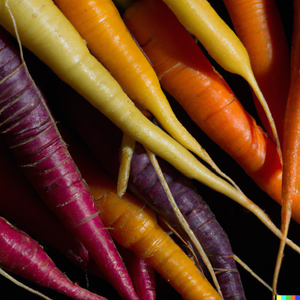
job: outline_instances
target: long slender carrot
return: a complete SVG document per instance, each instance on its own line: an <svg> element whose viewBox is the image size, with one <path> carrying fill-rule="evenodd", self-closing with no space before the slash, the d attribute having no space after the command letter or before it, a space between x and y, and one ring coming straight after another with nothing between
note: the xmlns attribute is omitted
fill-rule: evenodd
<svg viewBox="0 0 300 300"><path fill-rule="evenodd" d="M150 121L138 110L105 68L90 53L84 41L72 25L51 0L27 0L20 2L13 0L0 0L0 22L11 34L16 35L13 19L16 21L18 36L23 44L44 62L63 80L70 85L87 100L116 124L122 131L141 143L147 148L166 160L187 176L195 179L205 184L253 210L253 203L238 189L209 170L186 149ZM263 221L277 231L270 222L269 218L265 215ZM256 211L257 216L261 217L261 212Z"/></svg>
<svg viewBox="0 0 300 300"><path fill-rule="evenodd" d="M0 42L1 57L0 98L0 132L8 146L14 154L20 168L39 194L41 198L56 215L70 232L83 243L107 279L124 299L138 299L133 287L131 280L115 247L113 242L103 224L93 198L86 184L83 180L59 133L54 120L39 89L35 84L19 54L6 37L2 30Z"/></svg>
<svg viewBox="0 0 300 300"><path fill-rule="evenodd" d="M171 108L167 99L161 88L157 77L153 69L145 56L139 48L128 31L117 9L112 1L107 1L97 0L93 1L73 0L55 0L56 4L73 25L87 43L87 45L92 52L109 71L122 87L128 96L133 100L138 102L154 114L157 119L168 132L178 141L184 146L198 155L204 158L203 151L197 141L191 136L177 119Z"/></svg>
<svg viewBox="0 0 300 300"><path fill-rule="evenodd" d="M283 132L283 123L287 99L290 80L290 56L289 49L279 11L274 0L250 0L246 1L242 0L223 0L229 13L235 30L248 52L253 72L260 88L269 106L277 128L279 139L282 146ZM254 101L261 120L266 130L271 136L273 134L268 121L255 93L254 95Z"/></svg>
<svg viewBox="0 0 300 300"><path fill-rule="evenodd" d="M221 300L221 298L217 292L201 273L193 262L158 224L154 212L142 202L130 194L125 194L120 200L117 194L116 183L100 167L84 149L79 147L70 135L67 139L70 145L70 150L79 168L88 184L100 210L100 215L113 238L124 247L131 250L139 257L159 272L182 296L186 300L190 299Z"/></svg>
<svg viewBox="0 0 300 300"><path fill-rule="evenodd" d="M136 2L127 9L124 15L124 19L129 29L148 57L157 73L163 88L175 98L200 128L215 142L234 158L259 186L278 202L281 203L281 184L282 166L277 151L275 142L258 126L255 121L245 110L223 78L217 73L194 40L177 20L175 16L167 6L161 1L141 1Z"/></svg>
<svg viewBox="0 0 300 300"><path fill-rule="evenodd" d="M219 16L207 0L163 0L175 14L179 20L189 32L195 35L214 60L227 71L238 74L244 78L250 85L260 101L269 121L278 149L281 159L281 150L276 127L272 115L264 97L258 85L252 70L249 57L247 51L237 36L231 29Z"/></svg>
<svg viewBox="0 0 300 300"><path fill-rule="evenodd" d="M276 288L284 250L290 222L291 215L295 209L299 208L300 200L299 186L300 182L299 170L300 140L299 130L300 126L300 42L300 0L294 0L294 18L292 42L291 63L291 80L284 122L283 153L283 161L282 200L283 201L281 213L282 219L281 224L281 228L283 235L279 248L273 280L273 299L275 299Z"/></svg>

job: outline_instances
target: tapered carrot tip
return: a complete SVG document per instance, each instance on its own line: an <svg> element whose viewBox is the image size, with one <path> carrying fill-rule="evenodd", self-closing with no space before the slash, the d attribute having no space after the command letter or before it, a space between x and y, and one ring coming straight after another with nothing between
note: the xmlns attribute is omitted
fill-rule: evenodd
<svg viewBox="0 0 300 300"><path fill-rule="evenodd" d="M21 276L41 286L47 287L64 294L74 299L83 300L105 300L105 298L90 292L73 283L56 267L54 263L44 251L39 244L30 237L24 232L14 227L4 219L0 218L1 235L0 242L0 256L1 266L8 271Z"/></svg>

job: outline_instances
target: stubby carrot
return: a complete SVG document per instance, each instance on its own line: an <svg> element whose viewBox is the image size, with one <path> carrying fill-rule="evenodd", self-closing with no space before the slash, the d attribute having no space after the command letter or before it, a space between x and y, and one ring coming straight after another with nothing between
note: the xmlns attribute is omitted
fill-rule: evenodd
<svg viewBox="0 0 300 300"><path fill-rule="evenodd" d="M290 52L284 30L280 14L275 0L252 0L248 1L238 0L223 0L228 11L235 30L248 52L253 72L260 88L267 102L274 119L280 141L282 146L283 132L283 123L287 99L290 80ZM255 104L261 120L267 132L272 136L272 130L263 110L256 96L254 95Z"/></svg>
<svg viewBox="0 0 300 300"><path fill-rule="evenodd" d="M124 15L124 19L129 29L150 60L157 74L164 89L176 99L194 121L208 136L237 161L258 185L262 189L278 202L281 203L281 193L282 167L275 142L258 126L252 116L248 114L226 82L216 71L194 40L177 20L171 10L161 1L137 1L127 9Z"/></svg>
<svg viewBox="0 0 300 300"><path fill-rule="evenodd" d="M248 53L246 49L240 40L233 31L219 16L207 0L163 0L175 14L178 19L189 32L195 35L201 44L203 45L214 60L227 71L240 75L249 83L260 102L265 112L271 127L274 138L278 147L278 151L281 158L281 150L276 127L271 113L267 103L258 85L255 77L253 73Z"/></svg>
<svg viewBox="0 0 300 300"><path fill-rule="evenodd" d="M151 112L165 129L178 141L185 147L204 159L208 160L202 149L196 140L191 136L177 119L171 108L167 99L162 90L155 72L149 62L128 31L113 1L107 1L97 0L93 1L73 0L55 0L55 2L63 13L70 21L86 42L88 47L118 82L131 99L138 102Z"/></svg>
<svg viewBox="0 0 300 300"><path fill-rule="evenodd" d="M70 232L83 243L108 281L113 285L124 299L138 299L133 287L131 280L115 247L113 242L103 224L97 207L87 185L83 180L59 133L54 120L41 93L29 74L25 65L16 51L2 33L0 43L1 56L0 99L0 132L8 146L14 154L19 166L39 194L41 198L56 215Z"/></svg>
<svg viewBox="0 0 300 300"><path fill-rule="evenodd" d="M19 230L4 219L0 217L0 263L1 267L8 271L23 277L41 286L45 286L64 294L74 299L83 300L104 300L106 299L88 291L71 282L66 275L61 272L39 244L23 231Z"/></svg>
<svg viewBox="0 0 300 300"><path fill-rule="evenodd" d="M51 0L27 0L20 2L16 0L0 0L0 24L13 34L17 34L11 17L14 17L21 42L44 62L64 81L71 86L87 100L116 124L124 132L153 152L168 161L184 174L201 182L233 199L251 210L254 208L253 203L238 189L218 176L207 168L186 149L158 127L153 124L139 111L106 69L90 53L84 41L72 25ZM264 221L268 226L272 226L268 217L264 215ZM260 212L255 212L261 218Z"/></svg>

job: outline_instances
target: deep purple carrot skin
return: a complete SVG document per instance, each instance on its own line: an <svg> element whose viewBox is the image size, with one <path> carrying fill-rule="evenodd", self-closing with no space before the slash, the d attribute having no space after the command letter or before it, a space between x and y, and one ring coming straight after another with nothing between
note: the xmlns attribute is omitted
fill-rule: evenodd
<svg viewBox="0 0 300 300"><path fill-rule="evenodd" d="M184 177L175 169L164 161L160 160L160 164L167 182L168 182L175 201L192 229L201 243L204 250L207 254L213 267L217 269L226 269L229 271L219 272L217 276L225 300L244 300L245 298L240 276L233 257L233 253L228 237L207 205L194 189L194 187L190 181ZM98 160L107 170L113 177L117 178L118 170L117 165L111 164L109 162L118 160L118 154L116 148L121 144L122 132L111 122L80 97L74 94L70 90L70 96L58 101L53 100L53 104L57 106L67 120L71 123ZM133 156L129 189L163 216L179 233L183 234L180 227L177 226L177 222L165 193L162 188L156 173L144 149L138 144ZM104 142L111 151L103 151L103 146ZM73 104L74 110L68 110L69 103ZM83 115L88 116L88 118L82 119ZM99 130L106 127L105 131ZM110 147L113 142L114 148Z"/></svg>
<svg viewBox="0 0 300 300"><path fill-rule="evenodd" d="M0 265L7 271L23 277L41 286L47 287L66 295L71 298L85 300L104 300L107 299L88 291L71 282L57 267L37 242L24 232L14 227L4 219L0 217Z"/></svg>
<svg viewBox="0 0 300 300"><path fill-rule="evenodd" d="M4 217L10 222L14 223L19 228L32 236L40 242L50 245L66 255L69 260L76 265L102 278L105 278L99 270L87 250L80 241L73 236L61 223L58 219L41 200L39 196L27 179L20 171L8 148L4 144L3 140L0 138L0 192L1 196L0 205L0 215Z"/></svg>
<svg viewBox="0 0 300 300"><path fill-rule="evenodd" d="M98 209L86 184L83 180L68 151L65 143L61 138L54 121L41 94L19 59L19 66L12 57L17 53L12 49L12 55L7 44L2 40L0 46L0 58L2 67L0 81L0 130L8 147L14 152L20 167L37 191L42 199L61 221L68 230L83 243L107 279L115 288L123 299L138 299L131 280L113 243L99 216Z"/></svg>

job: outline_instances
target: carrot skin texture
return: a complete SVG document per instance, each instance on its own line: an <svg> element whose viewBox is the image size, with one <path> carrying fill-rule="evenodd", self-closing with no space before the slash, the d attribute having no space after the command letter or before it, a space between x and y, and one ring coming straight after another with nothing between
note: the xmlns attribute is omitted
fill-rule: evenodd
<svg viewBox="0 0 300 300"><path fill-rule="evenodd" d="M74 299L87 300L104 300L107 299L79 287L78 285L74 284L56 267L54 263L44 251L39 244L24 232L14 227L4 219L0 218L1 233L0 237L0 263L3 268L8 271L21 276L41 286L45 286L64 294Z"/></svg>
<svg viewBox="0 0 300 300"><path fill-rule="evenodd" d="M99 216L99 211L87 186L73 161L50 113L41 94L28 74L24 66L19 59L19 66L16 70L14 65L6 73L2 73L0 88L1 92L0 102L1 120L0 130L8 147L12 150L16 157L18 164L26 176L38 192L41 198L62 222L67 229L83 243L107 279L117 290L124 299L138 299L133 288L131 280L114 245ZM3 40L2 46L6 47ZM16 55L16 51L10 50Z"/></svg>
<svg viewBox="0 0 300 300"><path fill-rule="evenodd" d="M213 68L210 63L196 43L164 3L157 1L137 1L125 11L124 20L129 29L148 57L157 73L163 88L175 98L199 127L215 142L237 161L249 176L266 192L277 202L281 203L281 193L282 167L275 142L256 124L254 119L248 114L225 81Z"/></svg>
<svg viewBox="0 0 300 300"><path fill-rule="evenodd" d="M2 200L0 202L0 214L10 222L14 223L19 228L32 236L40 242L50 245L64 254L73 263L83 269L88 271L101 278L105 278L99 269L87 250L80 241L70 234L62 224L42 201L36 191L30 184L25 176L20 171L9 150L1 139L0 142L0 191ZM18 186L18 189L12 189L11 186Z"/></svg>
<svg viewBox="0 0 300 300"><path fill-rule="evenodd" d="M248 52L253 72L272 113L276 126L281 145L283 141L283 124L290 80L290 52L284 30L279 11L274 0L263 0L239 1L223 0L228 11L235 30ZM253 95L256 108L264 127L269 135L273 136L269 123L261 106L256 96Z"/></svg>

